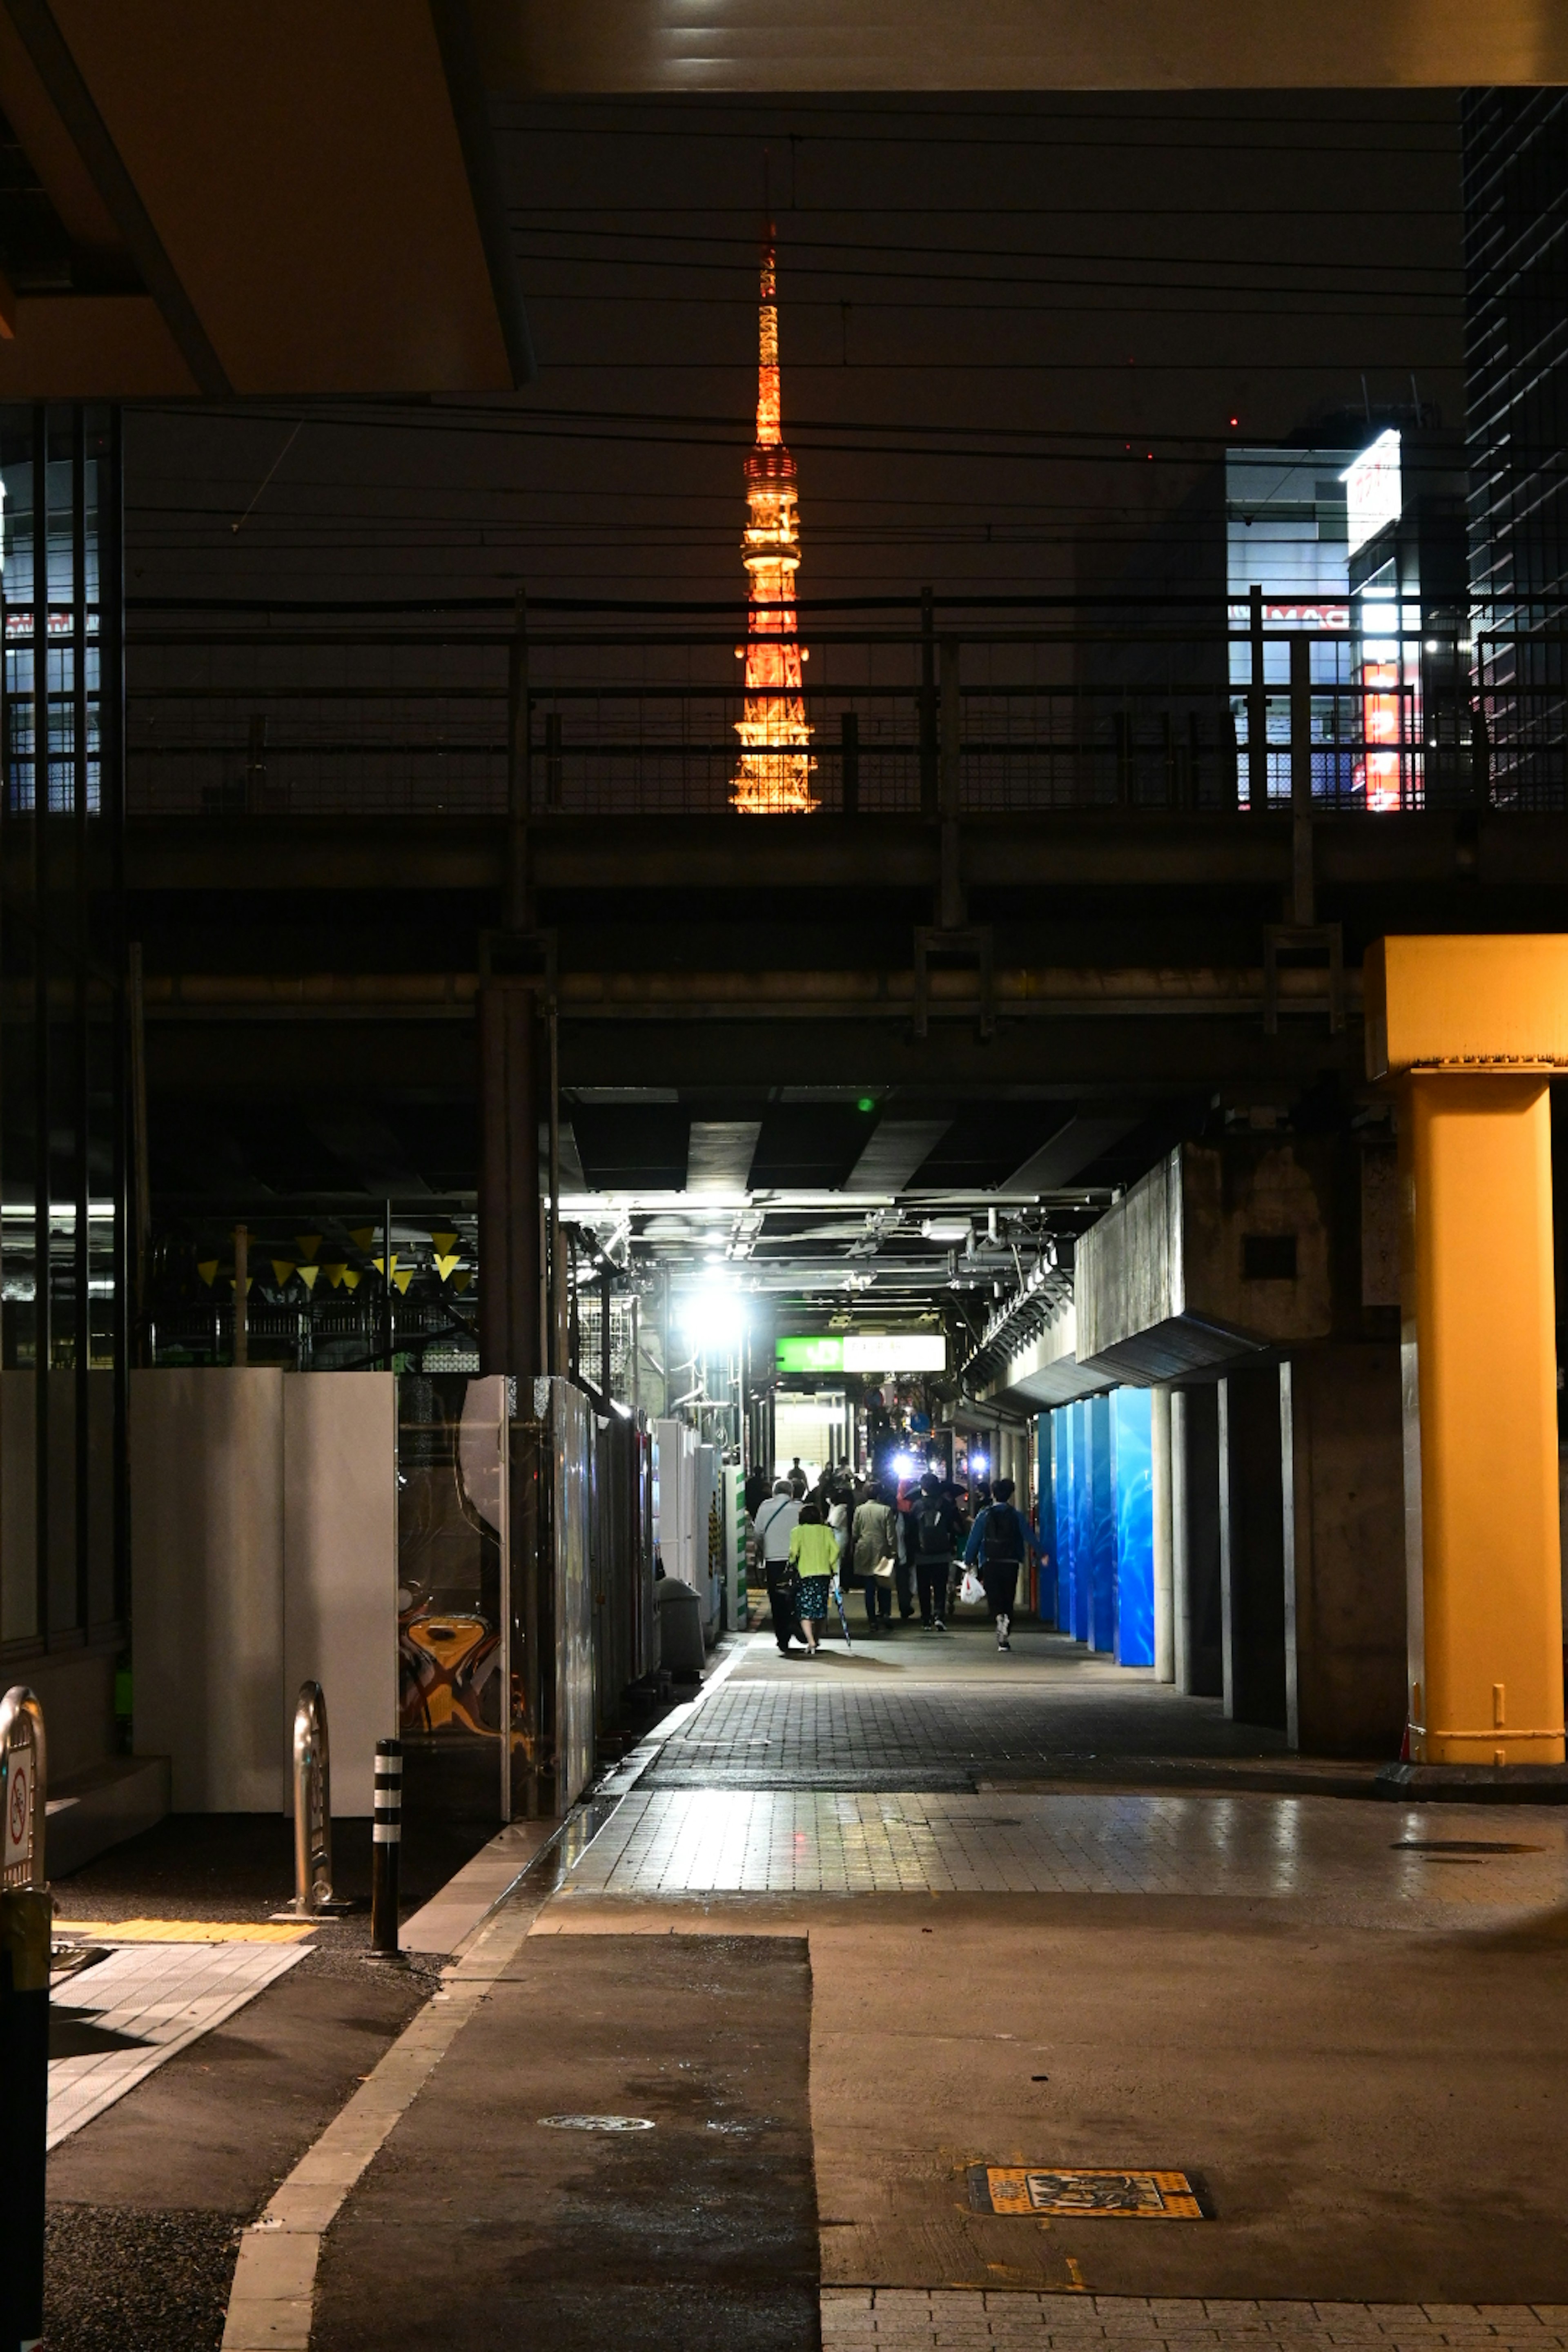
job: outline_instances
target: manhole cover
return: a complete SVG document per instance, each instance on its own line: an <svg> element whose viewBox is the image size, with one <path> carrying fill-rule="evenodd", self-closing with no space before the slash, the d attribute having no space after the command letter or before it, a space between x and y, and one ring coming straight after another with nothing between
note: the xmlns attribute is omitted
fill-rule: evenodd
<svg viewBox="0 0 1568 2352"><path fill-rule="evenodd" d="M1035 2216L1047 2214L1088 2218L1109 2217L1195 2220L1203 2218L1201 2203L1187 2175L1181 2171L976 2166L968 2170L972 2209L999 2215Z"/></svg>
<svg viewBox="0 0 1568 2352"><path fill-rule="evenodd" d="M653 2120L636 2116L608 2115L563 2114L538 2118L540 2126L546 2128L614 2134L645 2131L655 2127Z"/></svg>

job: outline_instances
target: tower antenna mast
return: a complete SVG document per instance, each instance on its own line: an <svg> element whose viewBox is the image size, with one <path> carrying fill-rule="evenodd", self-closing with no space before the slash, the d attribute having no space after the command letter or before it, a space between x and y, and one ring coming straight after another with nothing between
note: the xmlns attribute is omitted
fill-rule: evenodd
<svg viewBox="0 0 1568 2352"><path fill-rule="evenodd" d="M814 767L803 685L804 649L799 642L795 581L800 560L795 462L783 442L776 281L776 236L771 218L766 224L760 269L756 440L743 467L748 514L741 550L748 581L748 635L738 654L745 661L743 709L735 728L742 745L730 798L737 812L757 814L805 814L817 807L811 780ZM764 149L764 200L768 194L768 157Z"/></svg>

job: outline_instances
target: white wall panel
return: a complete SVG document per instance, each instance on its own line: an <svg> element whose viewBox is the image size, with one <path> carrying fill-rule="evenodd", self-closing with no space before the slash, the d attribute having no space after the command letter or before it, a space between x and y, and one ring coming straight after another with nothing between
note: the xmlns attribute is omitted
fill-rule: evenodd
<svg viewBox="0 0 1568 2352"><path fill-rule="evenodd" d="M389 1372L289 1375L283 1383L283 1641L280 1695L284 1810L292 1814L291 1747L294 1704L301 1682L320 1682L327 1700L333 1815L368 1815L372 1812L375 1742L397 1730L396 1402L395 1376Z"/></svg>
<svg viewBox="0 0 1568 2352"><path fill-rule="evenodd" d="M132 1371L130 1382L134 1734L137 1752L172 1759L172 1808L177 1811L278 1811L284 1781L277 1729L283 1663L283 1373L279 1370L191 1368Z"/></svg>

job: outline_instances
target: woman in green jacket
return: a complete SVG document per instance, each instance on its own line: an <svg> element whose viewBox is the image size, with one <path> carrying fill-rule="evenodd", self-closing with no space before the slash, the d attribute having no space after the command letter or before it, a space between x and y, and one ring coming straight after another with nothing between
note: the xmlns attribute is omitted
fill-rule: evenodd
<svg viewBox="0 0 1568 2352"><path fill-rule="evenodd" d="M820 1507L808 1503L802 1506L799 1520L791 1537L789 1560L799 1580L797 1612L809 1654L815 1655L818 1647L817 1626L826 1621L832 1579L837 1568L838 1548L836 1532L824 1524Z"/></svg>

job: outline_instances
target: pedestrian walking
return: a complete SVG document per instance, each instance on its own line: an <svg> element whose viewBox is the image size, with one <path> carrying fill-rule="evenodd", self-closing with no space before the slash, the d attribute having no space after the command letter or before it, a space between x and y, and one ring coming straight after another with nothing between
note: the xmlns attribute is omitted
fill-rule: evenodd
<svg viewBox="0 0 1568 2352"><path fill-rule="evenodd" d="M853 1513L851 1570L862 1590L868 1631L874 1634L889 1630L898 1552L897 1519L886 1487L876 1485ZM895 1563L894 1574L879 1575L876 1571L889 1560Z"/></svg>
<svg viewBox="0 0 1568 2352"><path fill-rule="evenodd" d="M1016 1604L1018 1572L1027 1558L1039 1552L1033 1528L1013 1504L1014 1482L1004 1477L994 1482L991 1503L977 1517L964 1549L964 1564L976 1568L995 1627L999 1652L1010 1650L1010 1625Z"/></svg>
<svg viewBox="0 0 1568 2352"><path fill-rule="evenodd" d="M835 1487L831 1503L824 1513L826 1523L833 1532L837 1549L837 1572L841 1587L848 1570L853 1513L848 1484L841 1480Z"/></svg>
<svg viewBox="0 0 1568 2352"><path fill-rule="evenodd" d="M809 1654L815 1655L819 1645L817 1629L826 1619L830 1591L837 1561L837 1543L833 1531L823 1523L819 1507L810 1502L800 1507L799 1519L790 1538L789 1565L799 1583L795 1603L799 1625Z"/></svg>
<svg viewBox="0 0 1568 2352"><path fill-rule="evenodd" d="M942 1483L932 1471L923 1475L909 1515L922 1628L944 1633L948 1589L957 1542L957 1519L953 1506L942 1491Z"/></svg>
<svg viewBox="0 0 1568 2352"><path fill-rule="evenodd" d="M790 1555L791 1542L799 1520L801 1507L795 1497L787 1477L777 1480L771 1496L761 1505L754 1520L754 1534L768 1594L776 1644L781 1654L789 1655L792 1635L805 1640L797 1613L797 1580Z"/></svg>

